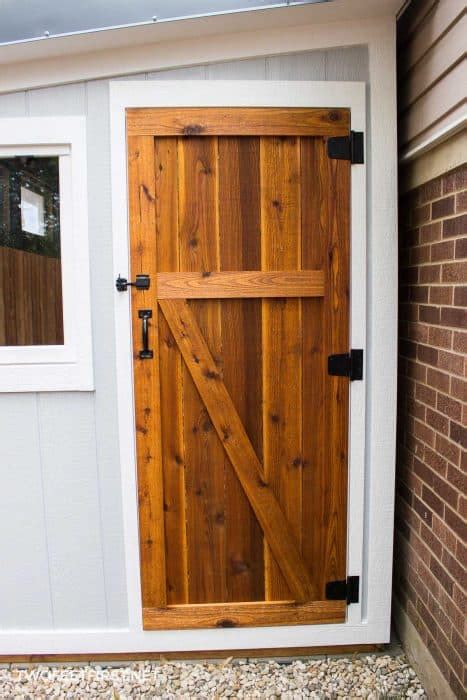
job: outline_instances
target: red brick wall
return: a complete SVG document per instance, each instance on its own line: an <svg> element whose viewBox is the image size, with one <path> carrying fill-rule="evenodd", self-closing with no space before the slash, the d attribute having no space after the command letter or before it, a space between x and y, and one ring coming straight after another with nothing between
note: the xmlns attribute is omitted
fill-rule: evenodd
<svg viewBox="0 0 467 700"><path fill-rule="evenodd" d="M467 338L467 174L467 166L427 183L402 197L400 203L400 296L399 309L400 327L397 486L395 536L394 592L457 696L462 697L465 680L466 524L466 466L467 384L465 377Z"/></svg>

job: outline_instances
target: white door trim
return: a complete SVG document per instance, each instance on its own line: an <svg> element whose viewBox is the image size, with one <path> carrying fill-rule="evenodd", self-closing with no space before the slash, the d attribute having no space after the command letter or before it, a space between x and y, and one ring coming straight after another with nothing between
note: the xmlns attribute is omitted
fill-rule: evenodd
<svg viewBox="0 0 467 700"><path fill-rule="evenodd" d="M205 649L256 648L364 642L376 642L374 624L368 639L368 621L362 618L362 603L349 606L347 622L341 624L219 630L196 630L143 632L140 584L132 354L129 294L116 294L115 308L119 425L126 566L130 631L146 640L145 647L169 650L201 648ZM115 277L120 273L127 276L129 271L127 167L126 160L125 111L127 107L194 106L263 106L350 107L352 129L366 132L365 83L245 81L153 81L148 82L119 82L110 84L112 203ZM348 554L348 574L361 576L380 585L383 569L363 571L365 484L365 391L367 382L366 375L364 381L351 384L350 415ZM351 170L351 347L365 347L366 343L366 216L366 165L355 165Z"/></svg>

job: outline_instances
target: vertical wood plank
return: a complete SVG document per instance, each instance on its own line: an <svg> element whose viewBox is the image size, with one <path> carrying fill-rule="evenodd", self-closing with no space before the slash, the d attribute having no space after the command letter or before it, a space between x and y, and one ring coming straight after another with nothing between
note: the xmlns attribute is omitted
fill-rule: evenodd
<svg viewBox="0 0 467 700"><path fill-rule="evenodd" d="M183 373L184 434L186 463L185 470L187 509L187 546L189 589L189 601L203 603L223 601L226 596L225 517L225 455L206 409L185 366ZM218 192L217 167L217 137L179 138L179 196L180 270L185 271L206 271L219 270ZM222 374L222 347L219 300L190 302L191 307L218 368Z"/></svg>
<svg viewBox="0 0 467 700"><path fill-rule="evenodd" d="M349 163L331 160L327 156L325 139L304 139L302 141L302 199L303 267L323 266L325 274L325 294L323 298L302 300L304 341L303 348L303 399L304 403L303 452L306 466L303 479L303 527L310 523L316 523L303 543L303 557L310 566L315 562L313 582L323 597L326 581L345 578L346 562L346 511L348 456L347 440L349 379L327 375L327 358L329 354L347 352L349 347Z"/></svg>
<svg viewBox="0 0 467 700"><path fill-rule="evenodd" d="M325 311L324 326L329 354L349 352L349 304L350 280L350 161L326 159L329 171L325 195L329 212L328 225L327 264L325 268L325 284L328 288L328 295L325 299ZM346 571L347 484L348 480L348 450L349 378L326 375L326 416L328 421L327 432L324 436L325 454L329 469L327 479L328 495L326 541L326 580L345 579Z"/></svg>
<svg viewBox="0 0 467 700"><path fill-rule="evenodd" d="M149 323L150 347L158 349L158 334L157 311L152 290L138 291L132 293L132 311L135 384L138 388L135 397L139 508L140 542L142 569L142 593L143 607L165 607L166 601L162 465L160 446L160 393L158 360L140 360L138 355L141 342L141 321L138 317L138 310L147 308L153 310L153 318ZM129 208L130 216L132 278L139 273L149 274L154 281L157 270L154 242L156 213L154 139L150 136L128 137Z"/></svg>
<svg viewBox="0 0 467 700"><path fill-rule="evenodd" d="M301 491L302 469L301 437L302 429L301 396L302 349L300 300L293 299L263 300L263 439L264 469L266 478L271 484L298 541L301 542ZM300 200L300 159L299 140L294 137L261 138L261 207L262 229L262 270L300 269L301 257ZM288 599L290 593L276 562L266 546L265 553L267 599Z"/></svg>
<svg viewBox="0 0 467 700"><path fill-rule="evenodd" d="M261 262L260 215L259 139L248 137L219 137L219 200L220 270L237 270L260 269ZM261 411L262 391L261 334L261 300L236 300L222 300L223 375L225 384L256 452L262 458L262 415ZM227 559L227 601L264 600L263 536L257 520L231 465L226 463L226 537Z"/></svg>
<svg viewBox="0 0 467 700"><path fill-rule="evenodd" d="M324 298L302 299L303 347L303 377L302 381L303 403L303 528L307 533L303 540L303 556L313 575L313 580L320 598L324 600L326 577L326 531L329 521L329 510L327 482L329 474L326 462L324 441L326 434L325 398L326 354L328 347L324 348ZM326 190L329 185L328 162L324 139L301 138L302 237L302 268L322 268L327 262L327 254L329 215ZM325 294L329 295L326 287Z"/></svg>
<svg viewBox="0 0 467 700"><path fill-rule="evenodd" d="M159 357L161 400L161 443L164 489L165 548L166 554L167 604L180 604L188 602L187 548L186 544L185 463L183 426L182 358L163 314L158 309L159 337ZM156 247L157 269L161 271L179 271L178 202L178 164L177 139L172 137L155 138L156 233Z"/></svg>

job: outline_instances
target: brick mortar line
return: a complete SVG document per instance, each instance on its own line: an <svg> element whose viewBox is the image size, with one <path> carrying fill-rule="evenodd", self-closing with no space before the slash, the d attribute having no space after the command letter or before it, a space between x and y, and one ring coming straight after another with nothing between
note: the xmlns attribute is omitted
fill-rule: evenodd
<svg viewBox="0 0 467 700"><path fill-rule="evenodd" d="M458 465L453 462L448 458L441 453L434 447L421 438L420 438L411 431L409 430L407 434L414 438L422 443L438 455L445 459L450 465L454 467L459 471L461 471ZM439 433L433 428L425 423L422 423L417 417L411 416L412 418L436 433L438 435L446 439L458 449L460 449L459 445L455 443L450 439ZM407 446L403 445L410 452L418 459L421 458Z"/></svg>
<svg viewBox="0 0 467 700"><path fill-rule="evenodd" d="M423 261L411 263L405 266L402 266L403 271L408 269L417 268L439 266L441 267L446 265L455 264L461 264L467 262L467 257L459 258L452 258L450 257L443 260L434 260ZM457 282L450 282L447 286L458 284L460 283L456 281ZM438 284L435 282L422 283L425 285ZM427 247L429 246L415 246L415 248ZM465 281L460 284L466 284ZM462 237L467 239L467 236Z"/></svg>
<svg viewBox="0 0 467 700"><path fill-rule="evenodd" d="M423 400L415 398L416 401L425 407L431 410L440 417L445 419L449 422L453 422L457 425L461 425L459 422L447 416L441 412L437 409L425 403ZM453 442L450 438L441 433L429 423L425 420L422 424L428 428L432 430L438 435L447 439L454 444L460 449L463 450L462 446L457 443ZM407 409L406 412L409 416L420 422L423 422L420 418L412 413ZM449 460L448 460L453 466L457 466ZM459 491L461 491L456 487L452 487ZM418 436L414 435L412 436L416 438ZM438 453L436 449L434 451Z"/></svg>
<svg viewBox="0 0 467 700"><path fill-rule="evenodd" d="M418 538L422 545L423 545L428 549L430 553L438 562L442 568L446 569L446 565L440 560L436 554L423 540L421 536L413 529L413 534ZM433 532L433 537L437 540L443 551L451 552L437 536ZM452 600L454 606L458 609L459 613L463 614L462 610L460 609L450 595L447 593L450 600ZM419 558L423 561L421 555L412 547ZM407 541L410 546L410 540L407 540ZM459 584L460 589L464 588ZM460 541L457 537L456 542ZM458 583L456 580L454 583ZM418 514L417 512L417 516L420 517ZM447 571L449 575L449 571Z"/></svg>
<svg viewBox="0 0 467 700"><path fill-rule="evenodd" d="M400 355L400 357L410 360L421 366L433 369L442 373L452 378L452 377L466 381L464 374L460 375L450 371L440 368L439 368L434 365L430 365L417 358L411 358L404 355ZM424 345L424 347L432 347L423 343L419 343L420 345ZM461 356L464 354L455 352L454 354ZM408 340L408 342L415 342L412 340ZM431 348L436 350L438 348Z"/></svg>
<svg viewBox="0 0 467 700"><path fill-rule="evenodd" d="M455 446L459 450L463 450L462 445L453 441L450 437L445 435L429 424L426 423L426 421L422 422L419 418L413 418L422 425L429 429L434 431L436 435L438 435L443 438L446 439ZM458 466L448 460L454 466ZM454 422L459 425L456 420L452 422ZM415 434L414 437L418 437ZM427 446L431 447L430 445ZM424 443L427 444L429 443Z"/></svg>
<svg viewBox="0 0 467 700"><path fill-rule="evenodd" d="M422 438L418 436L411 432L407 433L437 454L444 458L447 462L460 471L460 465L456 464L446 457L433 446L429 444ZM458 443L456 443L449 438L435 430L435 429L423 422L418 418L414 418L414 420L435 433L441 437L447 440L459 450L461 449Z"/></svg>

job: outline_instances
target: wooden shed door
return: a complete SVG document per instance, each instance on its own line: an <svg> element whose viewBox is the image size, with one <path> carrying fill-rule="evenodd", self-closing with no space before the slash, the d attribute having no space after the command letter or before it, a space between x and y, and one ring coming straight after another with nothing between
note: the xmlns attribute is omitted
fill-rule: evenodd
<svg viewBox="0 0 467 700"><path fill-rule="evenodd" d="M326 138L349 133L348 110L255 108L128 109L127 122L132 275L149 274L150 290L132 289L132 304L143 616L145 629L340 622L345 619L346 602L325 600L325 583L346 577L348 378L327 376L327 355L349 350L349 162L327 157ZM147 324L149 353L141 359L143 324Z"/></svg>

